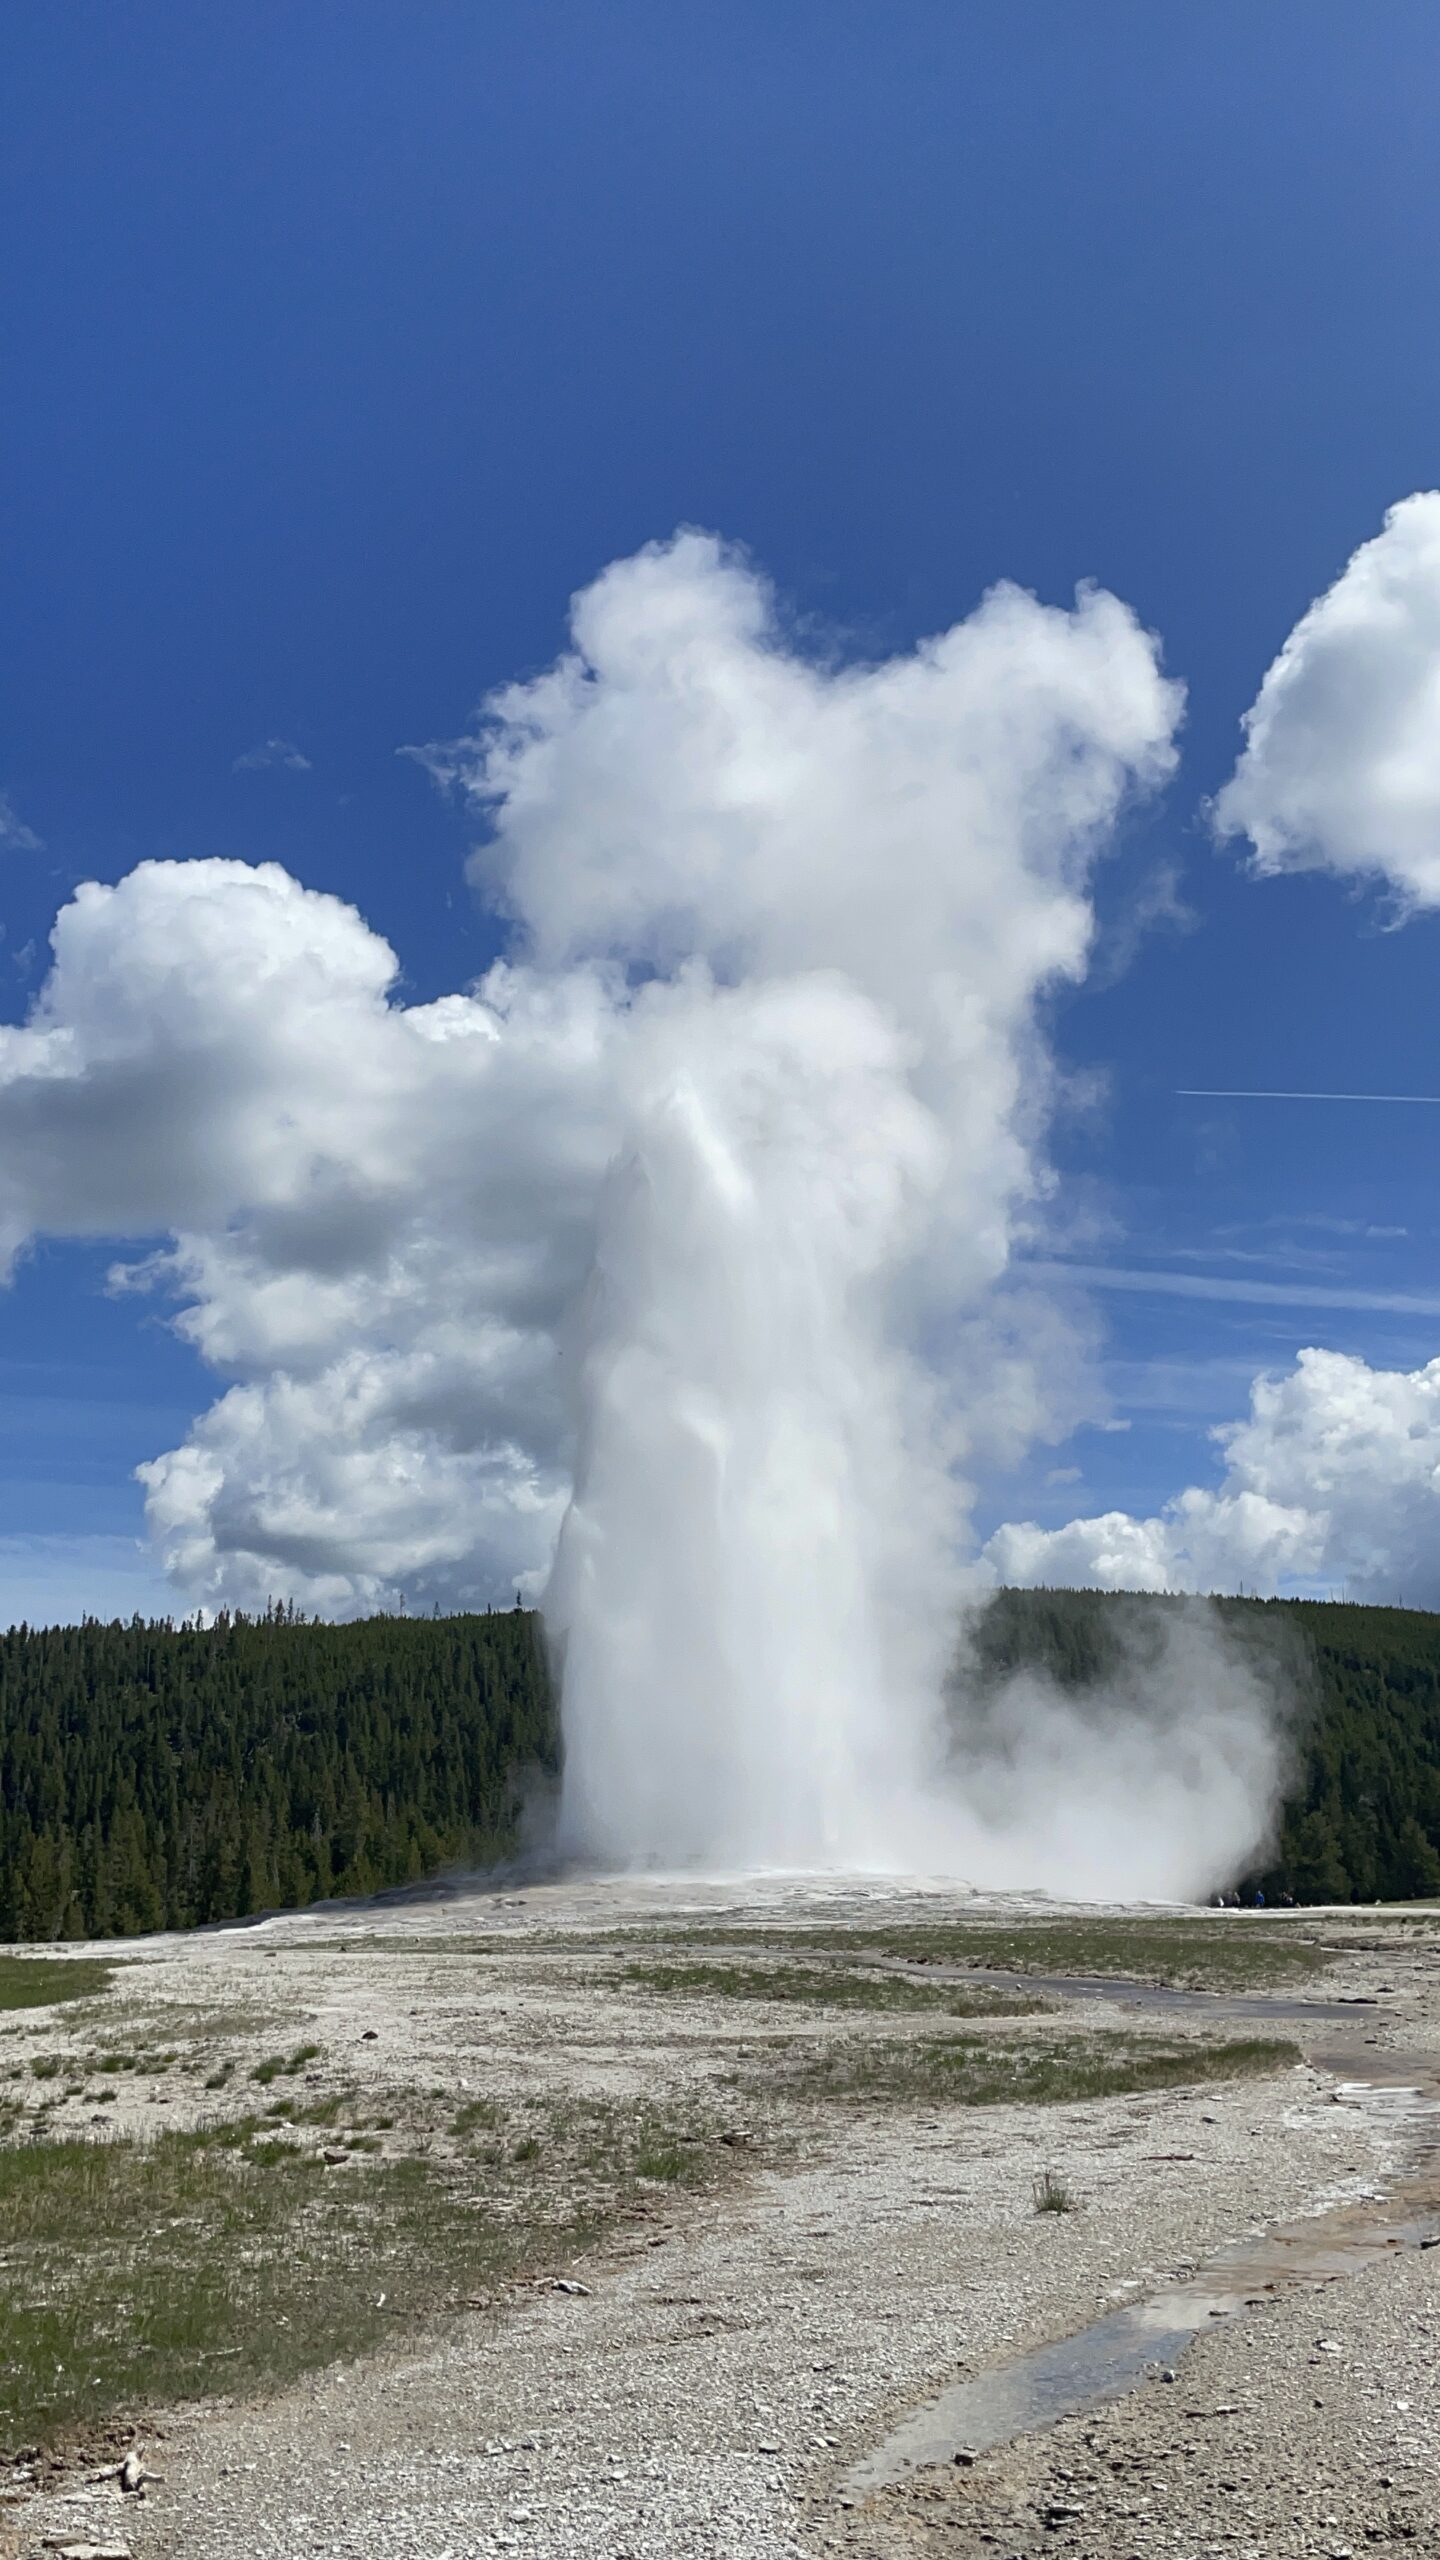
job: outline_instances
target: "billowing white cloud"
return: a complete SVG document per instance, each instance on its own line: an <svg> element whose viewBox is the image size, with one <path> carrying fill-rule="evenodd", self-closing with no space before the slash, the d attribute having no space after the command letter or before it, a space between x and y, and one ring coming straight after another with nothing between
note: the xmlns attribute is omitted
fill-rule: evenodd
<svg viewBox="0 0 1440 2560"><path fill-rule="evenodd" d="M339 1614L395 1600L478 1599L544 1580L574 1461L574 1328L591 1290L609 1167L659 1115L689 1110L697 1144L713 1110L748 1184L773 1141L816 1221L834 1219L845 1291L884 1303L896 1395L923 1380L923 1430L953 1465L1055 1426L1074 1341L1054 1312L1005 1307L1010 1248L1049 1182L1043 1147L1050 1078L1035 1007L1048 986L1084 972L1093 929L1087 875L1128 795L1165 778L1180 701L1149 638L1115 598L1087 590L1068 614L1001 587L955 630L881 666L819 664L789 644L763 579L708 536L684 535L607 571L575 604L572 648L547 675L491 697L471 738L426 756L484 815L474 875L512 919L511 957L476 986L422 1007L398 1001L394 955L354 910L267 865L147 862L113 888L86 883L57 920L50 976L25 1026L0 1030L0 1241L12 1256L37 1232L145 1245L117 1264L116 1286L155 1291L226 1389L184 1442L143 1469L152 1526L182 1598L252 1603L276 1592Z"/></svg>
<svg viewBox="0 0 1440 2560"><path fill-rule="evenodd" d="M253 1603L280 1592L341 1612L411 1592L482 1596L543 1577L563 1491L563 1424L553 1348L556 1323L583 1281L592 1239L594 1192L616 1139L607 1057L615 1036L615 1002L596 972L574 971L552 984L500 967L470 993L407 1009L391 1001L394 955L348 906L301 888L278 867L200 861L143 865L113 888L87 883L57 920L52 971L27 1025L0 1029L0 1236L11 1254L34 1232L95 1238L168 1236L162 1251L116 1269L116 1285L175 1294L178 1327L213 1366L238 1380L185 1445L144 1469L152 1524L183 1596Z"/></svg>
<svg viewBox="0 0 1440 2560"><path fill-rule="evenodd" d="M1046 1530L1032 1523L1007 1524L990 1539L985 1557L999 1581L1185 1591L1347 1589L1351 1597L1440 1607L1440 1359L1411 1372L1374 1369L1358 1356L1311 1348L1300 1352L1290 1372L1254 1381L1248 1416L1216 1433L1226 1466L1220 1489L1189 1488L1151 1518L1113 1512Z"/></svg>
<svg viewBox="0 0 1440 2560"><path fill-rule="evenodd" d="M1317 869L1384 880L1406 907L1440 904L1440 491L1413 494L1390 510L1381 533L1356 551L1338 579L1304 614L1266 674L1256 701L1245 717L1246 743L1233 776L1217 797L1213 817L1222 836L1248 836L1260 872Z"/></svg>

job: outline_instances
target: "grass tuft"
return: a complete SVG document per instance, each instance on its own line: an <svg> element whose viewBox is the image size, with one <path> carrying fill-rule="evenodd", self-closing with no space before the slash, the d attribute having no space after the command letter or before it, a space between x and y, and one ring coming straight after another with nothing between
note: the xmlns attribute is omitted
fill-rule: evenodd
<svg viewBox="0 0 1440 2560"><path fill-rule="evenodd" d="M306 2042L287 2054L270 2055L251 2068L250 2079L263 2086L270 2086L277 2077L297 2074L321 2055L322 2049L318 2044Z"/></svg>
<svg viewBox="0 0 1440 2560"><path fill-rule="evenodd" d="M503 2122L503 2111L495 2101L487 2098L468 2101L462 2105L452 2120L450 2128L452 2139L463 2140L477 2130L496 2132Z"/></svg>
<svg viewBox="0 0 1440 2560"><path fill-rule="evenodd" d="M1075 2210L1075 2197L1066 2182L1055 2173L1047 2169L1032 2182L1032 2192L1035 2214L1067 2214Z"/></svg>

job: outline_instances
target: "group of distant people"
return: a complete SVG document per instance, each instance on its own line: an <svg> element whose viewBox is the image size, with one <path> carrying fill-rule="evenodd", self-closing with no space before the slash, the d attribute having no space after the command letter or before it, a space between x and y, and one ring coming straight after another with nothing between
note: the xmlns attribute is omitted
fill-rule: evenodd
<svg viewBox="0 0 1440 2560"><path fill-rule="evenodd" d="M1212 1907L1227 1909L1239 1909L1245 1907L1260 1909L1267 1907L1267 1898L1263 1890L1257 1890L1248 1902L1237 1892L1229 1893L1221 1892L1212 1897ZM1283 1891L1273 1897L1274 1908L1296 1908L1296 1897L1288 1891Z"/></svg>

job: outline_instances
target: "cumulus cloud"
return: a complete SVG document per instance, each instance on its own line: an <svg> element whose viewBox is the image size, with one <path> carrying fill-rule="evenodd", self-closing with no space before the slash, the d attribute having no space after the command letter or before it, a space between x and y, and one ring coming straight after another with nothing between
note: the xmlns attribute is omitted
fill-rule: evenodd
<svg viewBox="0 0 1440 2560"><path fill-rule="evenodd" d="M595 1189L615 1140L606 1058L616 1025L612 997L593 971L548 984L499 967L471 992L410 1009L393 1003L394 955L350 907L302 888L276 866L146 863L114 887L86 884L57 920L52 971L27 1025L0 1030L0 1239L13 1256L32 1232L91 1238L167 1237L161 1251L117 1268L115 1285L178 1297L178 1327L208 1362L237 1381L185 1445L145 1469L152 1524L184 1596L253 1603L278 1590L342 1612L411 1592L487 1597L520 1575L533 1590L546 1567L564 1484L553 1334L587 1267Z"/></svg>
<svg viewBox="0 0 1440 2560"><path fill-rule="evenodd" d="M591 1300L610 1172L654 1116L657 1078L723 1114L728 1144L782 1146L794 1179L854 1243L874 1228L874 1183L889 1183L885 1251L844 1283L876 1299L951 1473L1050 1426L1072 1391L1076 1340L1059 1315L1007 1295L1010 1250L1050 1184L1043 1143L1052 1082L1035 1008L1049 986L1084 973L1093 933L1088 877L1128 796L1165 779L1181 702L1152 641L1113 597L1087 589L1068 613L1001 586L955 629L879 666L821 663L791 645L763 577L712 538L688 533L612 567L575 601L571 646L549 672L488 699L470 736L426 755L482 819L475 880L511 920L511 954L478 984L425 1006L397 999L395 955L353 909L262 863L146 863L115 886L84 885L56 922L51 972L25 1025L0 1030L0 1245L13 1257L35 1233L115 1240L115 1286L154 1292L225 1389L182 1444L142 1469L153 1531L184 1599L251 1603L277 1592L337 1613L410 1599L476 1600L544 1582L576 1461L576 1331ZM845 1094L866 1094L897 1143L866 1151ZM852 1062L824 1093L828 1062Z"/></svg>
<svg viewBox="0 0 1440 2560"><path fill-rule="evenodd" d="M1440 904L1440 491L1416 493L1391 509L1380 534L1357 549L1337 581L1312 604L1285 642L1244 721L1246 743L1232 777L1214 803L1214 819L1220 835L1248 837L1258 871L1319 870L1383 880L1407 909Z"/></svg>
<svg viewBox="0 0 1440 2560"><path fill-rule="evenodd" d="M1300 1352L1291 1371L1255 1380L1246 1417L1216 1432L1225 1470L1219 1489L1189 1488L1152 1517L1136 1518L1120 1511L1076 1520L1052 1531L1030 1523L1007 1524L988 1542L986 1559L999 1581L1175 1591L1347 1589L1351 1597L1440 1607L1440 1359L1411 1372L1374 1369L1358 1356L1313 1348Z"/></svg>
<svg viewBox="0 0 1440 2560"><path fill-rule="evenodd" d="M302 772L312 770L311 760L293 743L281 737L270 737L233 759L231 770L235 773L274 769Z"/></svg>

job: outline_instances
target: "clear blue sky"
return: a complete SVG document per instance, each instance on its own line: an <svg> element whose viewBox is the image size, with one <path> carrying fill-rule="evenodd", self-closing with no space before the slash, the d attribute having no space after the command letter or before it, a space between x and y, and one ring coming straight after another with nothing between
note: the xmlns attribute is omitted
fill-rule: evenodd
<svg viewBox="0 0 1440 2560"><path fill-rule="evenodd" d="M461 876L467 830L397 746L457 731L485 687L554 655L569 594L608 560L687 521L747 543L801 610L876 655L956 619L1001 574L1059 602L1096 577L1156 627L1191 699L1178 780L1112 864L1103 900L1114 931L1158 860L1180 863L1192 929L1152 934L1120 976L1065 1002L1055 1028L1063 1060L1108 1074L1109 1102L1060 1138L1061 1164L1110 1223L1086 1261L1213 1282L1260 1276L1273 1298L1101 1288L1116 1409L1131 1430L1080 1435L1070 1482L1046 1486L1054 1451L992 1495L993 1516L1147 1507L1209 1470L1204 1427L1242 1409L1248 1376L1313 1339L1409 1366L1440 1350L1432 1157L1440 1114L1176 1101L1184 1085L1440 1091L1433 918L1388 933L1376 908L1319 877L1246 882L1199 816L1235 759L1238 720L1287 630L1399 496L1440 479L1440 12L1418 0L1207 0L1204 7L999 0L743 0L251 3L238 11L107 0L12 0L0 27L4 119L2 788L42 847L0 851L3 1015L24 1017L56 909L79 878L117 879L144 855L267 857L357 902L425 997L465 983L494 946ZM0 1306L0 1618L150 1597L132 1466L175 1441L216 1385L148 1302L104 1296L105 1251L42 1244ZM267 738L294 741L307 767L233 768ZM1435 1291L1433 1318L1383 1304Z"/></svg>

